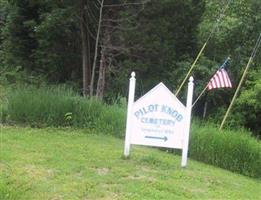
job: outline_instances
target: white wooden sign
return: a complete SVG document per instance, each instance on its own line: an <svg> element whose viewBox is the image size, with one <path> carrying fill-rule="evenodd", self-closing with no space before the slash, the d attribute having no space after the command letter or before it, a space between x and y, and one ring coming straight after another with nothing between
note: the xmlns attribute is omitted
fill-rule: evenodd
<svg viewBox="0 0 261 200"><path fill-rule="evenodd" d="M124 155L129 157L130 146L131 144L152 146L182 149L182 160L181 165L186 167L188 148L191 113L191 109L193 89L193 79L191 76L189 83L187 100L187 104L185 107L168 88L162 83L160 83L135 102L134 103L135 83L136 81L134 72L132 72L130 80L129 96L128 101L128 109L125 142Z"/></svg>

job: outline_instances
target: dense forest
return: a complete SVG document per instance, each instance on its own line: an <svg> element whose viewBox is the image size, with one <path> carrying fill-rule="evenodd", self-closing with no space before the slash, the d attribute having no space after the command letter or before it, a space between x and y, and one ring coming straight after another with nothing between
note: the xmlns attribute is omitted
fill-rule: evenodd
<svg viewBox="0 0 261 200"><path fill-rule="evenodd" d="M18 87L22 85L32 85L39 87L46 85L57 85L64 84L86 97L94 96L108 103L127 96L128 86L128 81L131 71L135 71L137 75L137 98L162 80L173 92L177 90L204 43L207 41L206 47L200 57L191 74L195 80L195 90L194 97L196 98L208 82L211 77L229 55L231 59L227 70L233 85L233 89L220 89L207 92L197 103L193 109L194 115L202 120L204 107L207 101L207 110L204 121L220 123L235 91L261 30L261 0L128 0L11 0L0 0L0 84L4 87ZM246 77L226 125L233 128L244 127L251 130L256 136L260 135L261 125L260 121L261 115L261 58L259 49L252 62ZM185 84L178 96L183 100L185 99L187 86Z"/></svg>

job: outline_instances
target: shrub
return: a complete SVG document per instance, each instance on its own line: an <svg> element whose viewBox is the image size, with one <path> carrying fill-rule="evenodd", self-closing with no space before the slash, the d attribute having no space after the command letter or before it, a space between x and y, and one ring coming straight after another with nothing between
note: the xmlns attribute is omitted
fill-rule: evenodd
<svg viewBox="0 0 261 200"><path fill-rule="evenodd" d="M191 138L190 145L190 157L196 160L204 162L213 165L218 166L225 169L245 175L253 177L261 178L261 147L260 143L256 139L252 137L246 132L242 130L234 131L220 131L212 125L205 125L200 127L195 123L192 128Z"/></svg>

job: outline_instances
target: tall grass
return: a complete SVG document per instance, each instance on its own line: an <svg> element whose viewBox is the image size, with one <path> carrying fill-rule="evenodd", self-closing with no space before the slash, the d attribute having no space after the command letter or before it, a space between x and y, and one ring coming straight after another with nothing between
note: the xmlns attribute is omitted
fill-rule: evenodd
<svg viewBox="0 0 261 200"><path fill-rule="evenodd" d="M3 117L6 123L20 123L30 125L34 127L53 126L57 127L66 126L93 129L100 133L113 135L119 137L123 137L126 117L126 106L124 103L120 104L107 105L96 99L85 98L78 95L70 89L63 87L51 87L40 88L31 87L27 88L21 88L7 92L7 105L3 105ZM189 152L191 158L249 176L256 177L261 177L261 147L260 142L249 136L250 135L242 131L219 131L212 125L206 125L200 126L199 123L194 123L192 127Z"/></svg>
<svg viewBox="0 0 261 200"><path fill-rule="evenodd" d="M32 87L28 88L20 88L13 91L8 92L7 98L8 100L8 105L5 111L4 117L7 113L9 121L17 122L28 123L34 126L41 125L55 125L59 126L64 124L64 114L71 111L73 106L73 101L70 100L73 94L71 90L68 90L62 87L56 88L39 88Z"/></svg>
<svg viewBox="0 0 261 200"><path fill-rule="evenodd" d="M8 123L18 123L27 124L33 127L53 126L55 127L64 126L68 126L101 130L106 133L118 136L123 136L123 132L125 124L125 106L111 105L107 105L96 99L84 98L73 92L72 90L65 87L46 87L38 88L32 87L21 88L8 92L7 97L8 101L7 106L4 107L3 111L4 121Z"/></svg>
<svg viewBox="0 0 261 200"><path fill-rule="evenodd" d="M253 177L261 178L261 145L259 141L252 137L246 132L242 130L234 131L220 131L212 125L206 124L204 126L200 126L197 124L193 124L189 152L190 150L190 157L197 160L213 165L218 166L225 169L245 175Z"/></svg>

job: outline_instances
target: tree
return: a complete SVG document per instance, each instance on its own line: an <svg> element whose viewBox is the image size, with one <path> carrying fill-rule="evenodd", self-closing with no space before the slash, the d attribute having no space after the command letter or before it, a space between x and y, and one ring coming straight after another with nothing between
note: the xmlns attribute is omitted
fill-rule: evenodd
<svg viewBox="0 0 261 200"><path fill-rule="evenodd" d="M90 11L88 11L90 8L90 1L81 0L80 13L80 25L81 35L82 55L82 69L83 95L86 96L88 95L90 91L89 92L90 88L89 87L91 79L91 62L90 43L90 25L90 17L87 16L90 16L91 16Z"/></svg>
<svg viewBox="0 0 261 200"><path fill-rule="evenodd" d="M99 58L100 62L98 70L98 75L96 91L96 97L103 99L104 93L106 72L108 68L112 63L113 58L115 54L118 54L118 51L122 51L122 48L119 49L118 42L113 41L114 35L120 36L117 34L118 30L125 30L122 22L129 20L130 21L136 16L139 9L134 9L130 10L128 6L137 6L144 5L145 1L136 2L130 3L125 3L118 0L106 1L105 5L103 0L101 1L94 1L96 2L95 6L97 7L96 18L94 13L90 10L87 10L88 16L92 16L97 19L96 26L96 31L94 51L91 73L91 78L89 86L89 95L94 97L95 78L97 63L97 58ZM84 83L88 83L85 80ZM84 86L85 88L88 86Z"/></svg>
<svg viewBox="0 0 261 200"><path fill-rule="evenodd" d="M6 64L12 66L20 66L24 69L29 70L33 70L33 60L27 58L32 58L33 52L37 45L37 42L34 37L34 33L33 29L38 22L39 13L38 15L39 3L33 3L29 1L22 1L18 0L16 1L11 1L7 6L8 14L5 25L2 30L3 43L2 44L2 49L5 49L3 56Z"/></svg>
<svg viewBox="0 0 261 200"><path fill-rule="evenodd" d="M198 38L201 43L205 42L219 15L224 11L224 15L218 27L215 31L210 39L204 52L204 56L200 59L197 68L194 73L197 79L201 78L197 88L200 88L200 92L207 83L212 75L223 61L229 56L231 57L230 63L228 70L232 82L233 88L232 90L220 90L209 93L208 98L208 117L220 123L233 95L243 71L246 65L256 40L260 32L260 26L261 28L260 19L261 15L259 11L260 10L261 2L254 0L246 1L248 0L232 1L210 1L206 0L206 10L203 16L203 20L199 26L199 33ZM203 110L202 105L204 100L202 97L202 101L199 101L196 106L196 111L200 113L200 110ZM260 61L260 57L255 57L256 62L250 67L256 70ZM213 63L212 66L207 63Z"/></svg>
<svg viewBox="0 0 261 200"><path fill-rule="evenodd" d="M204 10L204 1L185 1L177 0L173 1L167 0L161 1L151 1L147 3L143 12L138 15L136 22L136 29L133 31L122 31L120 37L124 38L122 45L128 47L128 56L124 56L118 57L118 70L114 70L113 80L109 83L114 85L110 88L117 88L118 91L114 90L112 93L117 93L120 91L124 91L125 83L120 81L126 80L130 71L135 70L138 76L138 90L137 94L140 94L149 89L159 81L163 81L174 89L180 81L189 67L189 63L191 59L197 51L197 27L200 22L202 14ZM132 24L125 23L125 27L131 27ZM122 85L122 89L118 87Z"/></svg>

